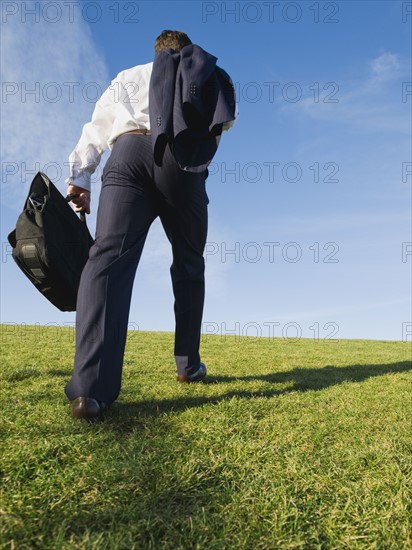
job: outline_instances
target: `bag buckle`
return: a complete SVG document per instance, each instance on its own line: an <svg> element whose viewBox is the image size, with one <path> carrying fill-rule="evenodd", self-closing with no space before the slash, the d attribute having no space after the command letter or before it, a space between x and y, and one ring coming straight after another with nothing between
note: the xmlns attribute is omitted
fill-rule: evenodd
<svg viewBox="0 0 412 550"><path fill-rule="evenodd" d="M33 208L38 209L43 206L43 202L40 197L36 196L32 197L31 195L29 198L29 201L33 207Z"/></svg>

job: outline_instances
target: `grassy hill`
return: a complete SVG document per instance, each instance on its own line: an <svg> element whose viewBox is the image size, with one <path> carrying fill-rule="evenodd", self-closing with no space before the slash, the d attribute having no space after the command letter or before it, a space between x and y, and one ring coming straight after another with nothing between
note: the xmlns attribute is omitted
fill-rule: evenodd
<svg viewBox="0 0 412 550"><path fill-rule="evenodd" d="M129 332L121 396L100 424L91 425L71 419L63 387L72 370L74 336L72 328L2 326L1 372L3 441L2 450L2 548L15 549L241 549L412 548L412 378L411 343L350 340L331 341L266 339L209 336L202 341L202 358L210 368L207 382L190 385L177 385L173 359L173 333Z"/></svg>

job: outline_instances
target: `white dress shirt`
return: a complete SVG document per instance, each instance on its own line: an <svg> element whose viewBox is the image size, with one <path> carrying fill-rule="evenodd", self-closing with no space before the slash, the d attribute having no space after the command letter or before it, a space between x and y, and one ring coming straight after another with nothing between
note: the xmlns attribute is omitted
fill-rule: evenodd
<svg viewBox="0 0 412 550"><path fill-rule="evenodd" d="M75 148L69 156L70 174L66 182L90 191L90 179L97 167L105 150L111 149L116 139L123 133L138 129L150 129L149 110L149 86L153 62L127 69L119 73L97 102L90 122L84 125L81 136ZM223 124L223 131L228 130L236 120ZM236 118L238 115L238 110L236 105Z"/></svg>

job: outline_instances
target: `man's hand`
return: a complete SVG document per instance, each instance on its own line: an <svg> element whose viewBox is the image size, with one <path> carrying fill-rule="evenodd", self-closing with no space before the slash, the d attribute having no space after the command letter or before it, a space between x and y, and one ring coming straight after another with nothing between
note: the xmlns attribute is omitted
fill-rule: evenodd
<svg viewBox="0 0 412 550"><path fill-rule="evenodd" d="M90 215L90 191L84 189L75 185L69 184L67 190L67 194L79 194L79 197L74 199L71 201L74 205L74 210L77 212L84 212Z"/></svg>

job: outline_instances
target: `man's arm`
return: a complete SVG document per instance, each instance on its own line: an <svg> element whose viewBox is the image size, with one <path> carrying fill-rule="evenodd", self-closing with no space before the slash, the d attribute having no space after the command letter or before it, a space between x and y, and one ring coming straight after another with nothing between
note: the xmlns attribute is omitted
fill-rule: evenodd
<svg viewBox="0 0 412 550"><path fill-rule="evenodd" d="M108 147L108 141L112 128L115 115L115 106L112 99L112 91L109 87L97 102L90 122L84 125L81 136L75 148L69 156L70 170L70 174L66 181L68 185L67 194L80 194L80 196L72 201L77 212L85 212L90 213L90 195L91 187L90 180L100 161L103 153Z"/></svg>

